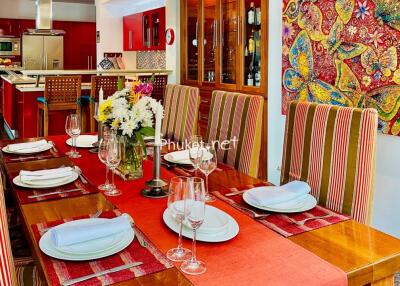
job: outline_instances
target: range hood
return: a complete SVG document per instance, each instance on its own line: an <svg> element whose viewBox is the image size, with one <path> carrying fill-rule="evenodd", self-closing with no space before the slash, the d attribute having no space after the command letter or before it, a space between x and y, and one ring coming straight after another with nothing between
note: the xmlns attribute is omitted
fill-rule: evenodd
<svg viewBox="0 0 400 286"><path fill-rule="evenodd" d="M65 31L61 30L54 30L53 27L53 0L36 0L35 2L37 7L36 20L36 29L28 29L28 34L39 35L61 35L65 34Z"/></svg>

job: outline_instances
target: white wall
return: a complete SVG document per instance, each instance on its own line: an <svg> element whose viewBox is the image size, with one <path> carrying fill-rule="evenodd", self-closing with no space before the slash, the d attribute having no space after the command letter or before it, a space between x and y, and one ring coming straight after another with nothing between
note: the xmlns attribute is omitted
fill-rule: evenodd
<svg viewBox="0 0 400 286"><path fill-rule="evenodd" d="M96 22L96 14L94 5L79 4L58 2L53 2L53 20L92 22ZM29 0L0 0L0 18L30 19L36 19L36 8L35 1Z"/></svg>
<svg viewBox="0 0 400 286"><path fill-rule="evenodd" d="M174 44L170 46L168 44L166 47L166 69L175 71L168 76L169 83L180 83L180 40L179 42L180 36L180 17L177 17L177 15L180 15L180 1L176 0L165 0L166 10L166 28L173 28L175 32L175 40Z"/></svg>
<svg viewBox="0 0 400 286"><path fill-rule="evenodd" d="M400 237L400 137L383 135L379 135L377 145L377 155L375 183L375 195L372 225L378 229L395 236ZM281 51L281 16L282 6L281 1L270 1L269 22L269 73L268 110L268 179L275 184L279 184L284 130L284 123L285 117L281 115Z"/></svg>

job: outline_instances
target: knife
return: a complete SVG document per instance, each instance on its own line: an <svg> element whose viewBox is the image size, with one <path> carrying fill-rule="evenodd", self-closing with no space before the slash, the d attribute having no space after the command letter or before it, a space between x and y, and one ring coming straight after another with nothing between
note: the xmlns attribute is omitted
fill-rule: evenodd
<svg viewBox="0 0 400 286"><path fill-rule="evenodd" d="M67 280L62 283L62 286L68 286L84 281L97 277L120 271L134 267L139 266L143 264L143 262L135 262L133 263L127 264L99 272L84 276L73 279Z"/></svg>
<svg viewBox="0 0 400 286"><path fill-rule="evenodd" d="M82 189L78 188L74 189L72 189L64 191L57 191L41 194L28 196L29 199L36 198L38 198L48 196L58 194L63 194L73 192L82 191Z"/></svg>

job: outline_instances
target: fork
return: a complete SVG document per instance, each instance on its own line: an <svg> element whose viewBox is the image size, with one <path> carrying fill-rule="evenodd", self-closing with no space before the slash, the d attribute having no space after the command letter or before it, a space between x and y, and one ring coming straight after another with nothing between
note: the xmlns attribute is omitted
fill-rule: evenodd
<svg viewBox="0 0 400 286"><path fill-rule="evenodd" d="M235 204L236 207L247 212L251 213L253 218L256 219L262 219L269 216L271 214L261 214L256 212L251 209L245 207L238 204Z"/></svg>
<svg viewBox="0 0 400 286"><path fill-rule="evenodd" d="M54 142L52 141L48 141L48 143L52 145L52 148L54 152L58 153L58 149L56 147Z"/></svg>
<svg viewBox="0 0 400 286"><path fill-rule="evenodd" d="M87 184L88 182L87 178L84 176L82 171L79 166L74 165L73 168L75 171L79 176L81 180L84 184Z"/></svg>
<svg viewBox="0 0 400 286"><path fill-rule="evenodd" d="M326 214L326 215L314 217L310 217L299 221L297 221L289 217L288 218L291 222L296 224L300 226L303 226L307 221L319 219L326 218L330 216L330 214Z"/></svg>
<svg viewBox="0 0 400 286"><path fill-rule="evenodd" d="M148 244L147 246L147 242L141 237L142 236L136 235L136 239L137 238L139 243L143 248L147 248ZM135 227L135 222L133 218L131 217L130 216L131 222L132 227Z"/></svg>

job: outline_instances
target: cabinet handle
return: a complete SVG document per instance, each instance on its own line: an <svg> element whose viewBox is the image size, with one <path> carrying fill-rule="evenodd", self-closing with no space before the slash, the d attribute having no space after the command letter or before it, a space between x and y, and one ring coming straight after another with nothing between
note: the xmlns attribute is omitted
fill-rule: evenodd
<svg viewBox="0 0 400 286"><path fill-rule="evenodd" d="M93 68L93 60L92 62L93 58L94 57L90 56L90 66L92 70Z"/></svg>
<svg viewBox="0 0 400 286"><path fill-rule="evenodd" d="M150 26L147 30L147 35L148 33L147 37L148 41L147 43L147 47L150 47L151 45L151 33Z"/></svg>
<svg viewBox="0 0 400 286"><path fill-rule="evenodd" d="M201 121L202 120L204 120L208 121L208 116L200 116Z"/></svg>
<svg viewBox="0 0 400 286"><path fill-rule="evenodd" d="M198 45L198 22L196 19L196 31L195 36L196 42Z"/></svg>
<svg viewBox="0 0 400 286"><path fill-rule="evenodd" d="M132 46L133 36L133 32L131 29L129 32L129 49L130 49L134 48Z"/></svg>
<svg viewBox="0 0 400 286"><path fill-rule="evenodd" d="M88 55L87 57L87 68L89 71L90 67L90 60Z"/></svg>
<svg viewBox="0 0 400 286"><path fill-rule="evenodd" d="M207 100L202 99L201 102L205 104L207 104L211 101Z"/></svg>

